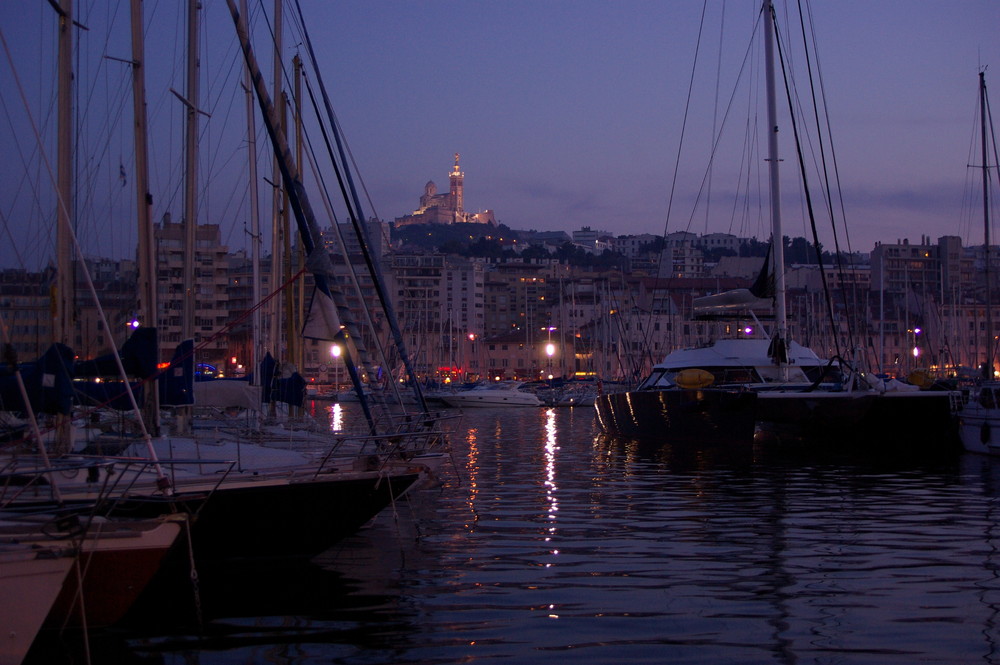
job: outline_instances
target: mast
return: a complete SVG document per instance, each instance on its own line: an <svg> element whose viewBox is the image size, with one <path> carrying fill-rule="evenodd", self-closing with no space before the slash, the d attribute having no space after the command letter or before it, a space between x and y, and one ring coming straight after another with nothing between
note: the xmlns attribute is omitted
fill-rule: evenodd
<svg viewBox="0 0 1000 665"><path fill-rule="evenodd" d="M197 200L196 191L198 157L197 153L198 125L197 111L199 94L198 85L199 64L198 60L199 0L188 0L187 65L185 139L185 188L184 239L183 276L185 293L182 322L182 338L189 339L194 338L195 300L195 275L194 270L196 243Z"/></svg>
<svg viewBox="0 0 1000 665"><path fill-rule="evenodd" d="M270 290L275 290L282 282L282 237L281 218L282 202L281 174L278 155L274 155L272 162L272 212L271 245ZM281 92L282 82L281 54L282 38L282 0L274 0L274 47L273 80L273 97L277 109L275 121L280 128L284 118L283 96ZM281 308L281 296L272 298L269 309L268 346L277 361L282 361L280 316ZM270 415L274 415L275 403L269 400ZM264 390L270 392L271 386L265 386Z"/></svg>
<svg viewBox="0 0 1000 665"><path fill-rule="evenodd" d="M994 337L992 325L991 300L990 245L990 225L988 192L989 184L988 154L987 147L986 100L985 71L981 71L979 75L981 131L982 169L983 191L984 235L985 259L986 298L986 361L983 368L983 379L992 379L994 371L993 363Z"/></svg>
<svg viewBox="0 0 1000 665"><path fill-rule="evenodd" d="M194 338L196 307L195 269L197 209L196 183L197 179L198 106L199 100L198 80L199 64L198 55L199 13L200 0L188 0L187 41L187 78L184 102L186 106L185 135L185 175L184 249L182 273L184 293L181 328L182 341ZM180 434L190 434L192 411L190 404L178 408L177 427Z"/></svg>
<svg viewBox="0 0 1000 665"><path fill-rule="evenodd" d="M308 196L300 179L297 165L291 154L286 135L278 123L274 106L266 89L247 34L246 23L236 7L235 0L226 0L235 25L246 63L249 68L259 106L280 168L281 175L301 236L309 267L314 276L317 294L321 294L320 317L328 327L337 325L336 318L342 324L332 340L345 347L349 339L362 359L366 357L360 333L352 317L345 297L335 286L331 288L333 268L330 258L321 242L319 230ZM377 431L375 420L365 397L360 375L349 352L342 356L372 435Z"/></svg>
<svg viewBox="0 0 1000 665"><path fill-rule="evenodd" d="M73 330L73 279L71 245L68 232L71 224L69 211L73 201L72 180L72 125L73 107L72 86L73 82L72 63L73 39L73 0L61 0L60 7L58 61L58 107L57 186L62 204L57 206L57 281L53 333L55 342L70 345Z"/></svg>
<svg viewBox="0 0 1000 665"><path fill-rule="evenodd" d="M303 70L301 59L297 53L293 59L294 80L296 160L299 165L303 163L304 138L301 113L302 105L302 93L301 89ZM300 330L304 319L305 303L305 280L299 280L293 290L296 295L295 311L291 330ZM300 238L293 246L293 254L296 260L296 273L305 268L301 240ZM300 372L304 366L304 341L299 341L295 347L296 351L293 357L293 361Z"/></svg>
<svg viewBox="0 0 1000 665"><path fill-rule="evenodd" d="M398 353L411 383L421 411L426 413L428 409L415 369L412 364L392 302L384 287L385 282L380 265L371 255L365 223L365 217L349 166L348 160L326 88L320 75L318 64L308 31L304 35L305 44L311 60L338 151L350 195L344 190L344 196L366 266L372 276L376 294L384 312ZM462 180L451 180L453 188L457 186L455 193L458 204L462 206ZM296 0L296 6L300 21L304 25L302 18L301 7ZM456 172L458 154L456 154Z"/></svg>
<svg viewBox="0 0 1000 665"><path fill-rule="evenodd" d="M158 309L156 293L156 256L151 214L152 197L149 191L147 129L147 107L145 95L143 13L142 0L131 0L132 73L135 162L135 173L138 234L138 292L140 316L144 326L158 328ZM147 382L144 392L143 417L151 433L157 436L160 427L159 410L158 381ZM159 345L158 340L154 357L159 361Z"/></svg>
<svg viewBox="0 0 1000 665"><path fill-rule="evenodd" d="M256 386L260 384L259 364L263 357L261 339L262 314L259 305L262 295L260 261L262 239L260 234L259 213L256 137L254 103L251 74L249 67L245 67L245 83L248 143L249 188L251 227L251 249L252 293L253 310L251 322L252 353L248 367L254 368L252 372ZM247 0L241 0L240 14L247 15Z"/></svg>
<svg viewBox="0 0 1000 665"><path fill-rule="evenodd" d="M776 89L774 69L774 29L773 6L771 0L764 0L763 6L765 30L766 83L768 134L768 152L772 229L772 250L774 258L775 290L775 330L772 336L772 348L771 355L776 364L784 366L786 353L784 347L787 336L787 318L785 296L786 291L784 270L783 239L781 224L778 143L778 131L776 101Z"/></svg>
<svg viewBox="0 0 1000 665"><path fill-rule="evenodd" d="M57 186L56 280L52 311L53 321L53 342L70 346L75 328L74 303L75 291L72 256L72 232L70 210L73 203L72 163L73 74L72 69L73 35L73 0L62 0L59 7L58 90ZM57 453L68 453L72 445L71 440L70 419L66 414L59 414L56 418Z"/></svg>

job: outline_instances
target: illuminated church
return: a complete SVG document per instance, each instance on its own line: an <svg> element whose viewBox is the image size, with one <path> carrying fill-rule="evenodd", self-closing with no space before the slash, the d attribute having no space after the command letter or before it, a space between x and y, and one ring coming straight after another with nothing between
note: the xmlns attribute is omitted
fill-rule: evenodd
<svg viewBox="0 0 1000 665"><path fill-rule="evenodd" d="M460 170L458 153L456 153L453 168L449 175L449 189L447 193L438 194L436 184L431 180L425 185L424 193L420 198L420 207L409 215L395 219L396 227L414 224L439 224L476 223L497 225L492 209L477 213L464 212L463 192L464 186L464 173Z"/></svg>

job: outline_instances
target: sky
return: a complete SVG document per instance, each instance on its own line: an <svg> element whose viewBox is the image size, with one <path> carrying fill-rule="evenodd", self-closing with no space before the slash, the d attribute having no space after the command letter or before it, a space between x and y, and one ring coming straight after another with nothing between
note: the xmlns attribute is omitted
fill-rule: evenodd
<svg viewBox="0 0 1000 665"><path fill-rule="evenodd" d="M754 202L765 195L761 39L753 37L759 7L754 0L656 0L358 1L301 0L321 72L371 203L365 213L389 220L412 212L429 179L445 191L455 152L461 154L466 210L492 209L499 221L515 229L571 231L586 226L619 235L681 231L730 233L767 239L769 214ZM805 0L809 61L801 45L798 3L776 3L779 29L800 113L811 120L807 61L822 92L828 171L840 178L833 223L825 216L815 149L820 137L800 118L821 243L866 252L876 243L957 234L969 245L983 240L978 142L978 73L985 67L988 87L1000 70L1000 4L994 0L957 0L946 5L928 0ZM0 151L6 163L0 185L0 266L36 268L51 259L54 206L51 182L34 136L36 126L45 155L54 164L55 15L48 3L0 2L0 29L6 44L0 65ZM132 256L135 244L129 68L113 58L129 58L127 0L77 0L78 21L86 25L76 60L78 91L77 224L83 253L114 258ZM219 224L229 249L248 247L246 122L234 33L224 0L203 0L202 76L201 156L199 162L199 222ZM154 218L183 216L183 107L169 89L184 92L183 9L177 0L144 0ZM810 237L787 111L779 113L784 235ZM271 78L264 8L250 0L254 40ZM283 59L304 51L300 33L289 27ZM272 177L262 156L261 179ZM259 152L267 148L258 122Z"/></svg>

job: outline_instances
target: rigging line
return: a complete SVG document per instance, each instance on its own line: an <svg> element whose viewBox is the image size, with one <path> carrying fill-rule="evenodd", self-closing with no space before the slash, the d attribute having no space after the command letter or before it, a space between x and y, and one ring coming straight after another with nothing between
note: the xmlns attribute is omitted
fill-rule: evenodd
<svg viewBox="0 0 1000 665"><path fill-rule="evenodd" d="M833 209L832 192L823 138L823 126L820 119L817 101L815 81L813 75L812 61L807 39L801 1L799 0L799 23L802 36L814 121L816 125L823 179L826 194L825 199L829 214L835 249L834 264L840 277L841 291L847 283L843 258L842 258ZM821 248L814 228L814 245L817 256L817 260L822 276L823 270ZM854 336L851 323L853 316L847 316L850 345L854 345ZM856 281L848 288L856 304L858 293ZM829 133L829 119L827 118L826 128ZM815 32L813 36L815 41Z"/></svg>
<svg viewBox="0 0 1000 665"><path fill-rule="evenodd" d="M332 148L326 126L318 110L318 105L308 79L304 79L307 93L317 117L321 134L341 190L341 195L346 198L346 190L343 180L342 173L333 155ZM364 299L357 275L352 264L347 257L347 249L338 225L334 229L343 253L345 262L351 276L353 286L360 300L364 303ZM380 356L385 360L385 354L376 333L376 328L366 307L361 308L372 331L372 341L379 350ZM331 211L329 189L325 179L320 171L317 176L317 182L322 194L321 198ZM371 376L376 375L366 349L362 349L359 359ZM309 133L304 133L311 165L315 163L315 151ZM349 205L347 211L348 217L354 217Z"/></svg>
<svg viewBox="0 0 1000 665"><path fill-rule="evenodd" d="M721 132L714 140L709 157L709 164L700 184L697 197L693 207L697 206L702 199L706 189L706 184L710 179L711 169L721 144ZM741 80L749 62L753 41L753 36L756 35L757 25L748 43L740 69L737 75L737 81ZM730 96L722 122L723 127L727 124L729 116L734 106L738 86L734 86L733 92ZM686 228L688 231L692 226L696 211L692 209ZM675 167L675 183L678 168L681 149L679 145L677 163ZM686 109L684 122L682 126L682 139L685 131L683 127L686 122L688 109ZM671 203L674 191L672 187L671 194ZM690 104L690 88L688 104ZM690 85L693 85L693 79ZM666 236L666 227L664 233Z"/></svg>
<svg viewBox="0 0 1000 665"><path fill-rule="evenodd" d="M19 139L19 132L15 129L10 111L6 104L5 95L0 95L0 104L4 112L4 116L8 121L8 125L11 131L12 138L22 162L25 166L24 171L16 189L18 193L27 182L35 208L40 210L41 204L39 193L39 188L35 186L37 180L28 177L29 165L24 156ZM11 233L7 215L13 214L17 196L14 196L15 200L11 202L11 207L6 216L0 209L0 219L10 242L9 247L14 253L20 268L27 269L25 260L20 250L20 243L16 242ZM33 154L37 154L38 148L36 144Z"/></svg>
<svg viewBox="0 0 1000 665"><path fill-rule="evenodd" d="M824 112L824 121L829 140L829 144L834 176L834 181L837 185L836 189L841 218L844 222L844 233L848 253L854 255L850 234L850 228L846 223L847 217L839 171L839 161L836 154L836 143L833 139L833 126L830 121L825 84L822 67L819 58L818 40L816 35L815 24L812 15L812 5L807 3L807 7L809 18L810 33L817 64L816 70L819 83L820 98L822 102L822 108Z"/></svg>
<svg viewBox="0 0 1000 665"><path fill-rule="evenodd" d="M1000 187L1000 162L1000 157L998 157L998 151L994 123L993 125L992 114L989 97L984 83L984 96L987 116L993 145L994 159L994 164L993 168L997 178L998 187ZM983 168L989 168L985 163ZM998 197L994 197L995 202Z"/></svg>
<svg viewBox="0 0 1000 665"><path fill-rule="evenodd" d="M790 115L790 122L793 132L795 146L805 193L806 204L814 238L814 244L818 244L818 236L813 208L811 193L807 182L804 158L792 101L779 31L775 28L774 35L782 72ZM826 277L822 269L821 256L816 258L820 263L820 275L825 297L827 311L831 326L835 326L836 320L834 316L833 304ZM833 335L837 355L841 355L839 335ZM849 339L853 346L853 334L851 328L850 320L848 320L848 327ZM773 5L768 20L776 21ZM783 238L776 241L783 242ZM778 201L773 204L778 206Z"/></svg>
<svg viewBox="0 0 1000 665"><path fill-rule="evenodd" d="M703 32L708 0L704 0L699 25L694 57L689 80L684 113L682 119L680 135L677 148L674 167L663 230L663 237L666 237L676 190L680 165L680 158L682 153L688 118L691 111L691 105L695 75ZM662 259L658 264L656 276L659 277L662 264Z"/></svg>
<svg viewBox="0 0 1000 665"><path fill-rule="evenodd" d="M313 277L317 289L330 300L348 331L338 330L334 335L335 340L343 341L349 335L357 335L356 348L362 341L350 313L346 299L334 282L332 289L327 274L333 272L329 255L324 251L316 251L316 241L321 239L315 217L304 186L300 179L297 163L292 157L284 130L277 125L277 114L267 90L248 35L245 20L240 14L233 0L226 0L240 41L242 51L252 79L258 105L264 119L270 141L279 167L291 210L294 215L303 247L311 261ZM356 392L370 430L374 435L377 426L364 393L361 375L357 371L350 354L344 354L344 363Z"/></svg>
<svg viewBox="0 0 1000 665"><path fill-rule="evenodd" d="M680 168L680 162L686 135L686 129L691 110L695 77L698 62L708 3L707 0L703 4L695 50L695 54L692 64L677 150L675 160L662 236L664 240L661 246L654 277L659 280L662 276L664 251L670 258L673 253L668 251L665 241L675 198ZM701 199L711 172L711 168L721 141L721 134L715 137L709 159L709 165L703 178L687 224L689 230L692 225L698 203ZM741 79L748 63L753 40L751 35L736 81ZM726 124L734 102L738 86L734 86L721 123ZM666 277L668 285L674 280L672 269ZM759 22L755 22L753 34L757 31ZM652 320L651 312L648 319Z"/></svg>
<svg viewBox="0 0 1000 665"><path fill-rule="evenodd" d="M354 204L356 214L353 223L365 263L372 276L374 287L392 334L396 346L412 384L412 389L422 412L429 411L415 369L407 352L391 300L385 290L385 283L380 265L372 259L368 245L367 233L364 224L363 212L345 156L340 134L335 131L334 136L339 152L344 174L351 191L351 200ZM320 73L310 37L307 31L304 35L305 44L323 100L325 109L331 120L332 126L336 129L335 115ZM303 23L300 1L294 0L298 14Z"/></svg>
<svg viewBox="0 0 1000 665"><path fill-rule="evenodd" d="M154 465L158 482L165 482L164 491L170 493L169 484L155 453L150 435L142 418L142 413L130 385L119 354L113 354L119 372L125 383L132 409L137 416L140 432ZM19 95L28 117L36 141L41 145L41 136L33 118L30 114L30 108L18 75L3 31L0 28L0 41L14 76ZM81 273L88 291L95 305L99 321L105 330L111 330L105 312L102 307L89 271L85 263L81 263ZM74 251L82 258L82 253L76 233L71 224L66 224L65 232ZM42 154L46 170L51 182L56 183L56 176L48 159ZM57 194L58 202L61 210L65 215L67 203Z"/></svg>
<svg viewBox="0 0 1000 665"><path fill-rule="evenodd" d="M314 147L309 134L305 133L306 144L308 149L304 151L312 173L318 184L321 200L325 209L333 222L333 231L339 242L344 258L345 266L351 279L352 285L360 301L364 303L364 297L357 274L353 264L348 257L348 252L342 236L337 218L332 206L327 186L321 171L317 167ZM387 368L391 366L383 343L377 334L377 328L367 307L361 308L371 333L372 342L383 364ZM306 87L310 97L311 101L315 102L307 80L303 77L306 82ZM398 388L393 381L393 390L395 397L399 400Z"/></svg>
<svg viewBox="0 0 1000 665"><path fill-rule="evenodd" d="M712 130L711 135L713 145L718 127L718 108L721 77L725 22L725 12L726 4L723 0L721 7L722 16L721 14L719 29L719 36L713 105ZM710 165L709 171L706 195L705 216L705 233L708 232L710 217L712 182L712 170Z"/></svg>
<svg viewBox="0 0 1000 665"><path fill-rule="evenodd" d="M360 183L361 189L374 217L380 219L377 209L358 167L356 159L350 146L345 133L337 115L331 108L329 112L332 126L331 130L338 138L338 144L342 143L348 159L344 165L345 170L350 165L351 169ZM310 63L316 68L315 60L309 43L309 39L301 10L297 5L297 13L292 11L290 25L298 35L301 43L305 44L310 55ZM309 87L307 73L303 67L302 75L308 89ZM323 121L317 110L317 118L322 125ZM314 109L319 109L318 105L313 101Z"/></svg>

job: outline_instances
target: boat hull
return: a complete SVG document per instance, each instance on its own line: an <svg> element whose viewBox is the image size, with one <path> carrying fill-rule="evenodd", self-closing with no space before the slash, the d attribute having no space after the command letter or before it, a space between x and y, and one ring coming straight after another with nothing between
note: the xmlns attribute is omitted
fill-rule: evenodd
<svg viewBox="0 0 1000 665"><path fill-rule="evenodd" d="M204 505L197 516L192 537L196 557L203 559L291 556L313 556L327 549L343 538L356 532L370 520L404 494L420 477L419 472L289 482L265 489L255 487L251 484L215 492Z"/></svg>
<svg viewBox="0 0 1000 665"><path fill-rule="evenodd" d="M867 439L867 448L889 453L955 453L961 450L957 413L961 404L961 393L957 391L922 390L910 392L888 392L879 395L861 423L861 430Z"/></svg>
<svg viewBox="0 0 1000 665"><path fill-rule="evenodd" d="M23 659L60 593L74 560L56 551L40 552L27 545L21 545L0 552L0 597L5 598L0 615L0 623L3 627L3 632L0 636L0 665L18 665Z"/></svg>
<svg viewBox="0 0 1000 665"><path fill-rule="evenodd" d="M83 526L81 534L57 531L62 528L56 521L44 529L26 527L16 520L4 525L0 536L3 540L33 547L76 552L76 559L44 622L46 628L83 627L93 628L110 626L122 618L156 574L167 554L178 538L185 515L152 520L96 520Z"/></svg>
<svg viewBox="0 0 1000 665"><path fill-rule="evenodd" d="M683 441L724 444L741 443L751 444L754 439L756 394L740 390L703 389L699 390L666 389L622 392L601 395L596 399L595 406L599 423L604 432L610 435L648 440Z"/></svg>
<svg viewBox="0 0 1000 665"><path fill-rule="evenodd" d="M532 395L521 396L517 395L461 395L441 398L445 404L453 408L484 408L507 407L537 407L542 405L540 401Z"/></svg>
<svg viewBox="0 0 1000 665"><path fill-rule="evenodd" d="M169 498L133 493L115 501L111 511L112 515L151 516L162 514L174 505L194 515L191 538L195 556L199 561L245 558L298 556L311 557L327 549L343 538L354 533L395 500L401 497L422 476L418 469L390 473L322 474L315 478L278 478L240 479L222 484L216 489L188 484L179 486L174 497Z"/></svg>
<svg viewBox="0 0 1000 665"><path fill-rule="evenodd" d="M760 431L785 439L814 441L853 434L857 436L862 423L872 408L876 397L876 393L858 392L800 391L763 391L758 394L756 417L757 426Z"/></svg>
<svg viewBox="0 0 1000 665"><path fill-rule="evenodd" d="M990 395L974 394L959 412L957 418L959 435L962 446L966 451L981 454L1000 456L1000 405L996 405L995 396L998 388L992 384L983 388L982 392L989 391ZM982 399L985 395L989 399Z"/></svg>

